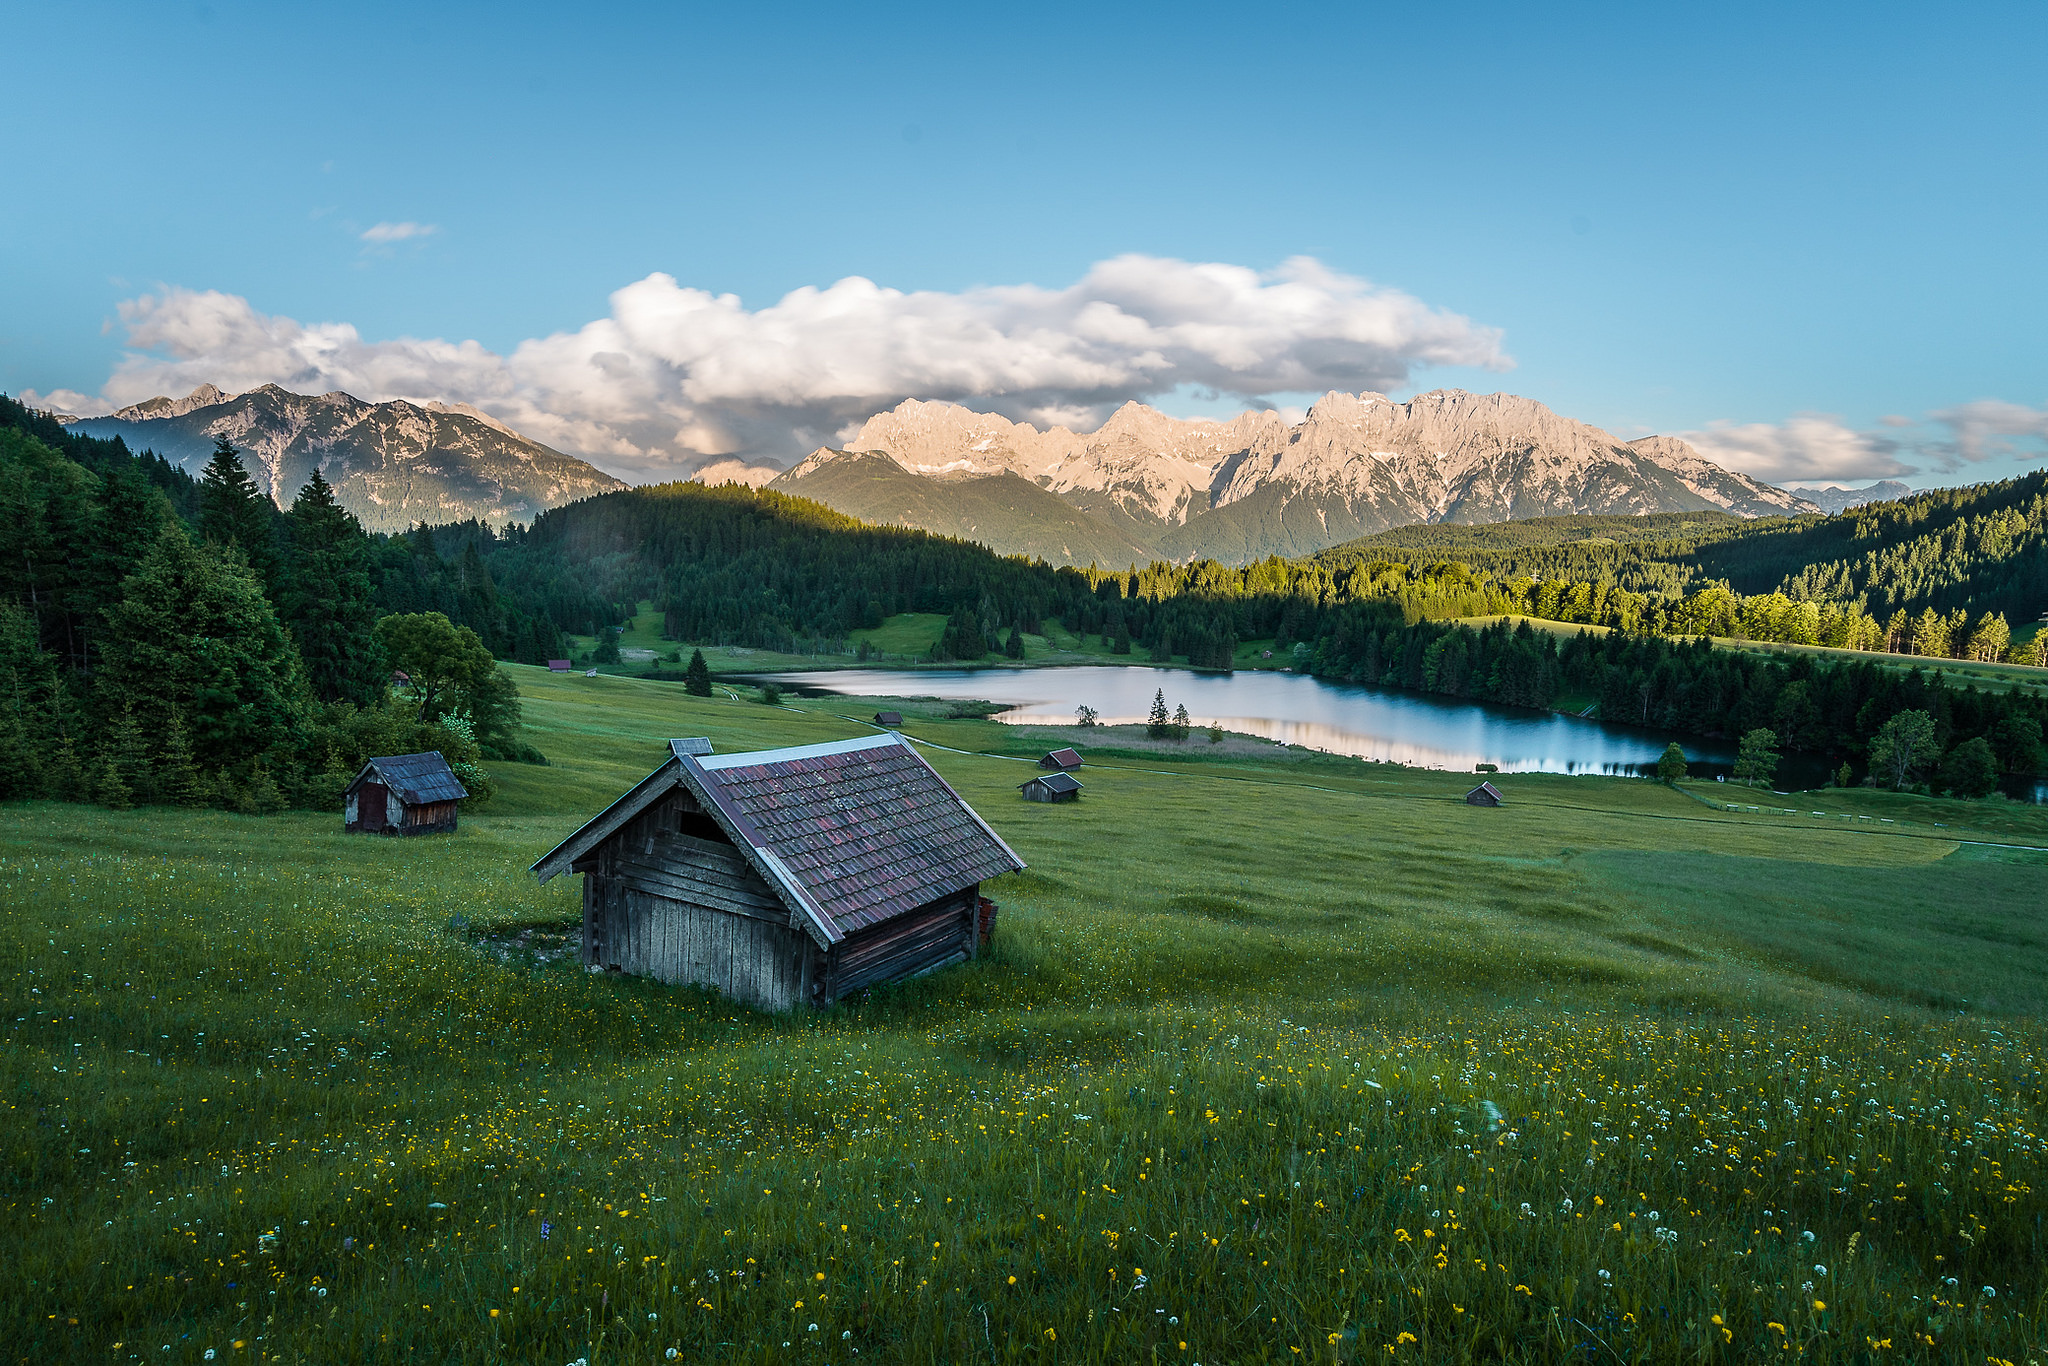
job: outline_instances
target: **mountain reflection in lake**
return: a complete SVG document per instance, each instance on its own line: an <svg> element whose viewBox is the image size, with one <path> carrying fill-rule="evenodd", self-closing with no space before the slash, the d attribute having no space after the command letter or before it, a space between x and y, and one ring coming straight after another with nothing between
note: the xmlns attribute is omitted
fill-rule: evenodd
<svg viewBox="0 0 2048 1366"><path fill-rule="evenodd" d="M772 681L806 695L900 696L987 700L1010 708L993 719L1013 724L1072 725L1078 705L1093 706L1102 725L1144 723L1157 690L1164 690L1168 709L1185 704L1193 722L1328 752L1423 767L1470 771L1480 762L1496 764L1503 772L1624 773L1649 771L1671 738L1679 738L1698 777L1728 772L1733 746L1545 712L1335 683L1303 675L1263 671L1226 674L1162 668L1086 666L1030 669L996 668L931 671L860 670L772 675Z"/></svg>

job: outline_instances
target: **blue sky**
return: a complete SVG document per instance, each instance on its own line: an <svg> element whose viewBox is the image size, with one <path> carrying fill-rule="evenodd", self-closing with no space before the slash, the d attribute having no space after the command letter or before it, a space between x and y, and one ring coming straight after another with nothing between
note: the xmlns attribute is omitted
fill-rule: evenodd
<svg viewBox="0 0 2048 1366"><path fill-rule="evenodd" d="M104 404L218 369L224 388L269 378L473 402L610 467L646 474L713 455L784 457L892 387L1021 413L1090 416L1121 395L1189 414L1305 401L1305 369L1409 390L1453 385L1520 392L1621 434L1693 432L1710 454L1767 476L1960 482L2037 467L2048 435L2048 80L2048 7L1396 7L829 7L240 5L65 4L15 10L9 88L0 109L13 186L0 203L0 389ZM1239 284L1196 306L1198 325L1229 330L1249 308L1271 356L1251 364L1176 352L1150 368L1089 338L1058 366L1019 377L1019 328L1071 329L1113 281L1012 314L1002 286L1073 292L1103 263L1125 258L1234 266L1309 292L1322 320L1275 340L1295 305ZM948 321L931 333L921 305L857 300L835 351L815 341L820 312L755 319L790 291L855 277L932 302ZM983 374L866 362L983 326L1011 329ZM741 300L716 318L751 365L746 377L709 381L696 290ZM1381 348L1331 350L1331 329L1378 326L1411 304L1436 321L1402 323ZM1161 267L1146 276L1145 307L1173 313L1204 278ZM627 307L612 296L658 272L675 282ZM818 380L851 368L871 381L872 395ZM611 388L577 378L622 356ZM796 331L795 378L771 372ZM294 324L345 328L277 341Z"/></svg>

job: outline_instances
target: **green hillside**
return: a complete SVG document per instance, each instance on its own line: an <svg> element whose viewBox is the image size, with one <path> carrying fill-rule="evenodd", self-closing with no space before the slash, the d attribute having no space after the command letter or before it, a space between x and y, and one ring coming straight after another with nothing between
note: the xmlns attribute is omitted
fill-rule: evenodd
<svg viewBox="0 0 2048 1366"><path fill-rule="evenodd" d="M876 524L912 527L981 544L1002 546L1006 553L1063 565L1126 567L1156 559L1154 550L1010 472L984 477L936 480L916 475L886 456L874 453L840 455L800 477L783 476L772 482L773 489L817 501L848 515Z"/></svg>
<svg viewBox="0 0 2048 1366"><path fill-rule="evenodd" d="M2048 829L2037 810L1856 792L1783 809L1616 779L1504 776L1505 808L1465 807L1459 777L1299 754L1211 763L1093 750L1079 807L1019 801L1035 735L976 721L918 721L931 760L1032 866L988 888L1002 908L990 956L816 1017L763 1018L698 991L584 972L574 963L575 879L537 887L524 867L656 763L665 735L711 734L721 751L858 735L860 705L690 700L675 686L517 670L531 734L554 765L500 768L501 795L452 837L399 841L344 836L332 812L269 817L13 804L0 821L0 981L13 1023L1 1064L12 1236L0 1278L13 1352L30 1360L257 1360L1381 1360L1620 1360L1863 1359L1877 1340L1912 1360L2022 1360L2041 1351L2044 1029L2048 949L2031 918Z"/></svg>

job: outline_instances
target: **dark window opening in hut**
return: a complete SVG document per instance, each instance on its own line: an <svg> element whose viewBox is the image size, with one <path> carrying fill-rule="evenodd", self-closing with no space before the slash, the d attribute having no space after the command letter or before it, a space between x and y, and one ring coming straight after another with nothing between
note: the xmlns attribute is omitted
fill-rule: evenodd
<svg viewBox="0 0 2048 1366"><path fill-rule="evenodd" d="M682 810L678 815L678 833L718 843L731 844L731 840L713 817L702 811Z"/></svg>

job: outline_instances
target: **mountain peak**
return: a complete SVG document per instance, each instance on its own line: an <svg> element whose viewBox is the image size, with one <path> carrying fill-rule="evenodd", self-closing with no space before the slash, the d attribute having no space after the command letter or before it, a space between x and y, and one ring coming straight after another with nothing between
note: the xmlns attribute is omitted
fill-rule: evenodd
<svg viewBox="0 0 2048 1366"><path fill-rule="evenodd" d="M121 436L135 449L150 449L195 474L204 466L219 436L234 443L251 475L280 506L288 503L317 467L335 489L338 500L372 530L395 531L420 521L439 523L475 518L495 523L530 519L540 511L586 496L625 487L621 481L525 437L465 405L365 402L340 391L309 397L269 384L231 396L208 383L183 399L154 398L104 417L66 424L93 436Z"/></svg>
<svg viewBox="0 0 2048 1366"><path fill-rule="evenodd" d="M216 406L239 396L224 393L211 383L203 383L181 400L159 395L115 411L109 417L126 420L145 420L180 417L201 408Z"/></svg>
<svg viewBox="0 0 2048 1366"><path fill-rule="evenodd" d="M1093 432L1079 435L1058 426L1046 432L950 403L908 401L867 421L849 448L887 456L912 477L935 481L1013 473L1169 559L1206 556L1241 562L1271 553L1300 554L1405 523L1480 523L1540 516L1645 513L1717 508L1748 516L1805 512L1811 505L1792 494L1719 467L1677 438L1650 437L1627 443L1525 396L1444 388L1396 402L1383 393L1330 391L1296 424L1270 409L1247 411L1228 421L1174 418L1143 402L1127 401ZM870 516L875 489L854 494L849 470L812 486L829 503L837 489L861 506L843 509ZM820 450L776 484L800 493L838 453ZM883 519L924 526L908 505ZM996 548L1020 552L1034 541L1021 533ZM937 494L918 494L917 506L944 507Z"/></svg>

